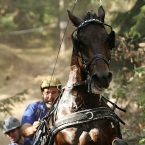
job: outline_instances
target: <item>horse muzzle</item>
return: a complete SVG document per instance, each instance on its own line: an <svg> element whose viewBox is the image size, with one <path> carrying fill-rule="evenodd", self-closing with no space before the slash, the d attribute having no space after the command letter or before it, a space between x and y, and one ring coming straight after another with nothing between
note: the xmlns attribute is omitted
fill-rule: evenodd
<svg viewBox="0 0 145 145"><path fill-rule="evenodd" d="M110 72L107 72L103 73L97 73L92 76L91 83L91 89L92 93L97 94L101 94L104 90L108 88L110 83L112 80L112 73Z"/></svg>

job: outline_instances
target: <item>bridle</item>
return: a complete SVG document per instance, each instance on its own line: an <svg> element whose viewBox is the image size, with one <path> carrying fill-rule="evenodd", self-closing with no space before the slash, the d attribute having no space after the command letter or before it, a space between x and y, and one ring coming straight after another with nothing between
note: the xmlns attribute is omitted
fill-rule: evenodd
<svg viewBox="0 0 145 145"><path fill-rule="evenodd" d="M85 27L86 26L91 23L96 23L102 25L102 26L105 30L105 26L104 28L105 25L109 27L110 27L112 33L112 27L109 25L105 24L98 19L90 19L85 21L84 21L72 32L71 37L73 44L73 54L74 54L78 57L80 58L81 62L87 73L88 77L86 81L84 81L86 85L86 82L89 83L91 82L91 78L89 70L89 66L95 61L98 61L103 60L108 66L109 67L110 60L108 60L105 56L101 54L97 54L95 55L87 61L86 62L81 52L76 46L78 43L79 45L79 41L77 36L81 28ZM77 84L79 84L78 81Z"/></svg>

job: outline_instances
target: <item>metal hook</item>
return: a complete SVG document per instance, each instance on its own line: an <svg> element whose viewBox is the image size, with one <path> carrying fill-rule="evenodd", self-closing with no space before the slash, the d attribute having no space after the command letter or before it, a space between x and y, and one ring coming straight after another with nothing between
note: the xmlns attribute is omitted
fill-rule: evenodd
<svg viewBox="0 0 145 145"><path fill-rule="evenodd" d="M87 119L92 119L93 117L93 113L92 112L88 112L85 114L89 115L87 114L91 114L91 117Z"/></svg>

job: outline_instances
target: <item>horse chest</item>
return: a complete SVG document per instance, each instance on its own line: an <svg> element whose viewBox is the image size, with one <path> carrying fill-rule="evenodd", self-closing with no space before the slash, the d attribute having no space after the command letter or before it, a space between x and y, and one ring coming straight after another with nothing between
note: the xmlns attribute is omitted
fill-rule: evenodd
<svg viewBox="0 0 145 145"><path fill-rule="evenodd" d="M98 145L102 144L102 143L107 145L106 139L104 135L102 134L101 129L98 125L97 122L91 122L93 123L88 123L75 126L77 127L67 128L61 131L57 134L55 139L56 139L55 145L67 144L68 145L91 145L93 144ZM59 140L59 143L56 141Z"/></svg>

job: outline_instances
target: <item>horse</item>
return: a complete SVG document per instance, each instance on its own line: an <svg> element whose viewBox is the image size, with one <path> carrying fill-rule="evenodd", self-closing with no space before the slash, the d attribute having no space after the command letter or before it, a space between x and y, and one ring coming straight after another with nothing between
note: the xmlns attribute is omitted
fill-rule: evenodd
<svg viewBox="0 0 145 145"><path fill-rule="evenodd" d="M101 94L104 90L108 88L110 83L112 80L112 73L110 72L109 65L111 58L111 51L115 46L115 32L113 31L111 26L104 23L105 15L105 11L101 5L98 9L98 14L88 11L82 19L79 18L72 13L68 9L68 16L72 23L76 28L72 33L71 38L72 38L73 48L71 59L69 77L68 81L65 87L63 87L62 91L59 97L55 101L54 105L43 121L43 123L38 129L37 135L35 136L33 145L43 144L52 145L52 144L59 145L128 145L122 138L120 127L120 122L123 122L110 107L109 107ZM41 134L40 130L45 130L42 134L48 134L43 138L39 136ZM110 33L107 32L105 27L110 27ZM36 139L40 139L39 143L36 143ZM46 141L46 143L42 143L45 139Z"/></svg>

